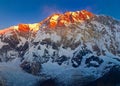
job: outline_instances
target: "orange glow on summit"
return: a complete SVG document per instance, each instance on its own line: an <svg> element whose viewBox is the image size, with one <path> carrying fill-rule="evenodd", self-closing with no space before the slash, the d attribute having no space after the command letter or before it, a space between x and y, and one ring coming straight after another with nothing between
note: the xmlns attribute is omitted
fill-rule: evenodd
<svg viewBox="0 0 120 86"><path fill-rule="evenodd" d="M30 31L37 32L40 28L39 29L40 25L39 23L35 23L33 24L20 24L17 26L13 26L3 30L0 30L0 34L2 34L6 33L10 31L14 31L25 32L29 32Z"/></svg>
<svg viewBox="0 0 120 86"><path fill-rule="evenodd" d="M50 18L50 22L49 27L54 28L55 28L57 24L57 20L59 17L59 15L55 14Z"/></svg>
<svg viewBox="0 0 120 86"><path fill-rule="evenodd" d="M84 22L86 20L90 19L95 15L93 14L92 13L85 10L81 10L83 11L70 12L66 12L63 14L54 14L50 16L42 21L38 23L30 24L18 24L18 26L13 26L9 28L2 30L0 30L0 34L2 34L6 33L10 31L14 31L25 32L30 32L28 31L37 32L40 28L40 27L44 25L45 28L49 28L54 29L57 27L63 27L70 24L79 22L80 23Z"/></svg>
<svg viewBox="0 0 120 86"><path fill-rule="evenodd" d="M31 31L35 32L39 30L39 28L40 24L38 23L34 23L36 24L19 24L18 27L19 32L20 31L27 32Z"/></svg>
<svg viewBox="0 0 120 86"><path fill-rule="evenodd" d="M67 12L63 14L54 14L49 17L48 17L47 21L49 21L48 24L49 28L61 27L71 23L80 22L80 23L85 21L86 20L87 20L93 17L95 15L85 10L81 10L83 11L69 12Z"/></svg>

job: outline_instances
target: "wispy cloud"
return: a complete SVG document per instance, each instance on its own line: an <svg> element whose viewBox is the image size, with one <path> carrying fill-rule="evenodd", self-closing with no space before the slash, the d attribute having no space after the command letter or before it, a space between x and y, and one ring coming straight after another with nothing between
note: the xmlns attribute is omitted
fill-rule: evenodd
<svg viewBox="0 0 120 86"><path fill-rule="evenodd" d="M43 12L42 11L43 15L50 15L56 13L64 13L55 6L44 6L42 10Z"/></svg>

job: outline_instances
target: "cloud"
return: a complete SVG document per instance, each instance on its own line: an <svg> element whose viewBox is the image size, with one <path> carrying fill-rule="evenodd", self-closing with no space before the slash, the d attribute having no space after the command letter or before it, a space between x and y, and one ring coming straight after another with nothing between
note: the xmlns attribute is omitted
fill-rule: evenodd
<svg viewBox="0 0 120 86"><path fill-rule="evenodd" d="M45 15L50 15L56 13L64 13L55 6L44 6L42 10L44 16Z"/></svg>

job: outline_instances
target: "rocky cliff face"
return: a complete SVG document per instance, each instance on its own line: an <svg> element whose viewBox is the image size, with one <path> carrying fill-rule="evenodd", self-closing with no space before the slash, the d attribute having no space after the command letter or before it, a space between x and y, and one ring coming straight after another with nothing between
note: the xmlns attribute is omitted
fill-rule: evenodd
<svg viewBox="0 0 120 86"><path fill-rule="evenodd" d="M18 26L14 26L7 29L3 30L0 31L0 62L9 62L14 60L18 58L20 59L20 67L27 72L36 75L40 76L42 75L49 76L52 80L56 79L57 86L76 86L74 85L80 86L93 81L101 77L105 74L109 72L109 70L115 66L120 66L120 32L120 22L110 17L106 16L101 16L95 15L85 10L81 11L73 12L67 12L63 14L54 14L52 15L40 22L35 24L19 24Z"/></svg>

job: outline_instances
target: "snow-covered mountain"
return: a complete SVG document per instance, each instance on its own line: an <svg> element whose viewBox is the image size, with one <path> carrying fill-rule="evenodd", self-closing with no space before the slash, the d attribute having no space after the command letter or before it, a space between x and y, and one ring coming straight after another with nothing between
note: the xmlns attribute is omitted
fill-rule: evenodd
<svg viewBox="0 0 120 86"><path fill-rule="evenodd" d="M12 70L7 70L7 72L13 72L11 66L6 66L8 64L17 65L19 66L15 67L15 71L23 72L23 70L27 72L25 74L23 73L27 77L35 78L40 78L38 86L49 86L53 81L52 86L82 86L87 84L88 83L92 82L108 73L112 68L117 66L118 68L120 65L120 22L108 16L98 15L93 14L85 10L80 11L72 12L67 12L63 14L54 14L50 16L42 21L38 23L32 24L20 24L17 26L13 26L4 30L0 30L0 72L9 68ZM13 86L18 86L19 81L18 84L14 82L15 78L12 78L12 82ZM35 86L29 84L27 85L24 86ZM4 77L5 74L2 76L7 79L5 75ZM45 77L42 80L41 77ZM35 83L38 83L37 79ZM25 83L21 82L21 83L23 83L21 86ZM32 74L32 76L30 75L28 74ZM8 82L9 84L9 80L8 78ZM33 79L29 79L27 80L31 80ZM49 80L53 80L51 81L49 82ZM49 83L49 85L45 84Z"/></svg>

